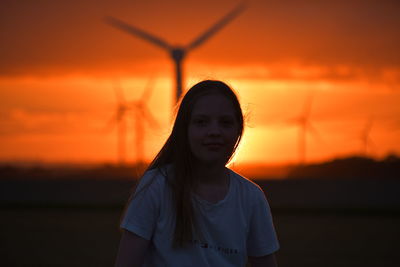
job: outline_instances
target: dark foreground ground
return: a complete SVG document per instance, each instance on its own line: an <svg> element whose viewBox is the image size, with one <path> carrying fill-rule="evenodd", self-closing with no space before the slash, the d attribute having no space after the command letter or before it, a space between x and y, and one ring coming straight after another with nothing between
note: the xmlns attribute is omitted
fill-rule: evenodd
<svg viewBox="0 0 400 267"><path fill-rule="evenodd" d="M2 211L0 226L1 251L0 249L1 266L112 266L115 258L120 234L118 228L120 210L107 209L9 209ZM400 262L398 258L400 217L387 215L316 214L296 214L275 212L275 222L281 245L281 249L277 255L279 266L305 266L309 267L336 266L400 266Z"/></svg>
<svg viewBox="0 0 400 267"><path fill-rule="evenodd" d="M312 181L274 182L270 181L262 185L267 191L273 212L275 224L282 248L277 254L279 267L292 266L322 267L337 266L400 266L399 254L400 244L400 227L399 182L384 183L373 181L359 183L330 181L320 182ZM116 255L120 234L118 226L122 209L122 203L129 191L126 182L115 183L101 182L42 182L12 181L6 182L2 181L0 189L1 196L0 217L0 266L112 266Z"/></svg>

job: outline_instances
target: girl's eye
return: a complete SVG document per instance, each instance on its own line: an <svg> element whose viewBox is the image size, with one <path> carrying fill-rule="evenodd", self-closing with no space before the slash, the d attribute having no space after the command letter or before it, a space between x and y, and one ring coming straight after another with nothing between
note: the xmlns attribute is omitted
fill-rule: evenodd
<svg viewBox="0 0 400 267"><path fill-rule="evenodd" d="M231 120L226 119L228 120L223 120L221 121L222 125L227 126L227 127L232 125L233 123L233 121Z"/></svg>
<svg viewBox="0 0 400 267"><path fill-rule="evenodd" d="M204 119L195 119L194 122L195 125L202 126L206 125L207 121Z"/></svg>

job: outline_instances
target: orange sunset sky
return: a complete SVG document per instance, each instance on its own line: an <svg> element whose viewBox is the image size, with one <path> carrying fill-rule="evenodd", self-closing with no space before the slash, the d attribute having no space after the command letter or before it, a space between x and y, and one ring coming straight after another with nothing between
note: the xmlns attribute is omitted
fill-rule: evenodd
<svg viewBox="0 0 400 267"><path fill-rule="evenodd" d="M299 124L294 123L302 114L306 106L310 107L309 119L315 130L307 132L306 161L311 162L362 153L381 159L390 153L400 154L400 1L373 1L350 0L344 1L317 1L307 0L286 1L248 0L246 10L203 44L189 53L184 62L184 89L203 79L223 79L237 91L248 120L243 142L237 157L237 162L268 163L294 163L299 161ZM162 145L170 130L174 101L174 69L168 54L154 45L130 35L105 23L103 18L108 15L118 18L158 36L171 44L187 45L240 2L227 0L116 0L84 0L78 1L56 0L4 0L0 7L0 161L39 162L115 162L117 158L117 130L106 126L116 109L115 86L120 85L129 101L139 98L150 80L153 85L152 96L145 102L160 126L153 129L144 123L145 136L144 141L146 160L151 159ZM127 160L136 160L134 119L132 115L128 120Z"/></svg>

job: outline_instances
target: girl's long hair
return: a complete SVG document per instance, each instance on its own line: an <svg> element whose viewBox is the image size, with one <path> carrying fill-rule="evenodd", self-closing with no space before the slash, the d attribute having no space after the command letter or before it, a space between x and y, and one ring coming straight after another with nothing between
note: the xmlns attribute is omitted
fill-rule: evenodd
<svg viewBox="0 0 400 267"><path fill-rule="evenodd" d="M230 161L241 139L243 132L243 115L238 98L233 90L226 84L220 81L212 80L204 80L191 87L181 101L175 120L171 134L159 152L146 170L156 169L160 169L168 165L172 166L172 170L173 175L167 175L167 183L171 188L176 220L173 243L174 247L183 247L186 242L193 239L193 233L198 231L195 220L191 196L194 182L193 168L194 158L191 152L187 134L193 108L197 100L202 96L209 94L220 94L228 98L231 102L234 108L235 114L238 124L238 131L237 140L231 154L226 160L226 164Z"/></svg>

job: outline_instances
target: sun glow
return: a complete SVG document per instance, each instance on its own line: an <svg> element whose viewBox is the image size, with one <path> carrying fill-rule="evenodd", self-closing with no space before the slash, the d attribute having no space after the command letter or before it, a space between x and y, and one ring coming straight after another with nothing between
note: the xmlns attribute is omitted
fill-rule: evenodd
<svg viewBox="0 0 400 267"><path fill-rule="evenodd" d="M114 91L117 86L123 91L125 101L130 102L138 101L148 86L152 87L151 95L145 102L149 111L159 124L158 128L153 129L144 121L145 133L145 160L150 160L160 148L170 132L173 106L173 82L167 75L155 76L149 75L102 79L78 76L4 79L0 80L1 96L4 101L1 110L1 139L2 149L0 156L3 160L15 159L51 161L115 161L117 152L117 135L116 124L107 129L107 124L115 113L118 102ZM231 74L228 68L220 72L213 70L213 78L224 77L238 93L246 119L246 131L235 159L236 163L267 163L297 162L299 155L298 149L300 125L292 124L291 120L301 115L308 98L312 95L313 101L310 111L310 120L318 132L318 138L311 132L306 135L308 160L320 160L342 154L360 153L362 145L360 134L368 117L373 116L377 119L370 136L380 145L370 149L377 156L383 156L389 151L400 151L395 137L398 130L396 117L400 113L400 109L397 104L400 99L400 93L386 90L384 84L355 81L342 81L275 80L242 78L251 71L243 67L243 75L238 74L238 68L234 68ZM127 161L135 161L135 133L133 113L128 115L127 143ZM192 84L205 77L201 75L188 77L188 84Z"/></svg>

